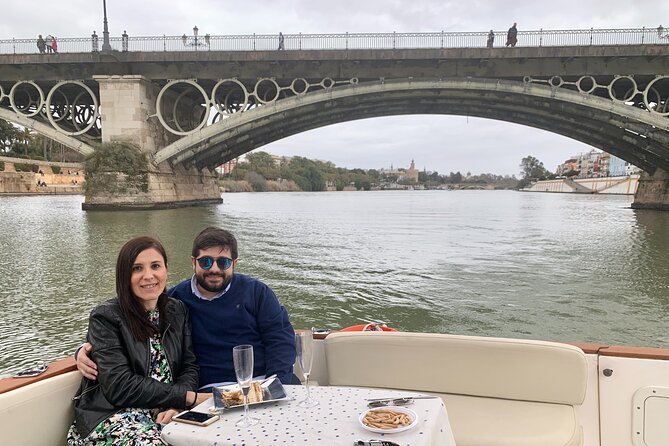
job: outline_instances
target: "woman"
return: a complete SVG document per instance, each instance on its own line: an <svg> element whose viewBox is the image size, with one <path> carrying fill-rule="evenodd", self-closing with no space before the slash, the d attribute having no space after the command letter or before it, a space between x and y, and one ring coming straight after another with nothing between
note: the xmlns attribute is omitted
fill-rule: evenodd
<svg viewBox="0 0 669 446"><path fill-rule="evenodd" d="M116 266L116 298L99 305L92 312L89 320L88 341L93 345L92 358L98 363L98 380L92 381L84 378L75 399L75 420L68 434L68 445L164 444L160 438L160 424L169 422L179 409L193 407L197 397L198 369L192 349L190 323L185 305L165 295L167 276L167 257L164 249L158 241L149 237L137 237L126 243L119 253Z"/></svg>

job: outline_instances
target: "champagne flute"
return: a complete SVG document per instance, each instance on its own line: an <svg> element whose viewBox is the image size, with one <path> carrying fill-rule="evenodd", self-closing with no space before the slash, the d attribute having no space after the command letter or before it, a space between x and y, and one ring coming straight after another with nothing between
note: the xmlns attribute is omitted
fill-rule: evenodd
<svg viewBox="0 0 669 446"><path fill-rule="evenodd" d="M306 398L298 403L298 406L306 408L310 408L318 405L318 402L311 398L309 384L309 376L311 371L313 359L313 336L312 331L302 331L295 334L296 351L297 361L305 378L305 385L307 394Z"/></svg>
<svg viewBox="0 0 669 446"><path fill-rule="evenodd" d="M255 425L260 421L256 418L250 417L248 407L248 396L253 375L254 364L253 345L241 345L233 347L233 361L237 380L244 397L244 413L241 419L234 424L239 427L249 427Z"/></svg>

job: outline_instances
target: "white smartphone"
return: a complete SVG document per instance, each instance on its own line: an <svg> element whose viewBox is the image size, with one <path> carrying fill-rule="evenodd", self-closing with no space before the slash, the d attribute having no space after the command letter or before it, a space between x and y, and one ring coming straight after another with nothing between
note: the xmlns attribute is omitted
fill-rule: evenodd
<svg viewBox="0 0 669 446"><path fill-rule="evenodd" d="M201 426L207 426L218 420L220 416L200 412L192 411L185 411L173 417L171 421L181 422Z"/></svg>

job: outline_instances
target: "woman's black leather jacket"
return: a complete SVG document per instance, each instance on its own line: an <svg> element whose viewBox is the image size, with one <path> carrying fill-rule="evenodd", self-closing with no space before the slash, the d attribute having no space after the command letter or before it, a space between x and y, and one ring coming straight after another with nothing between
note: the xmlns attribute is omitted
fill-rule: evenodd
<svg viewBox="0 0 669 446"><path fill-rule="evenodd" d="M166 309L169 324L162 334L161 339L173 378L173 384L163 383L149 377L150 360L149 341L136 341L122 315L118 300L114 298L98 306L91 312L88 331L88 340L93 346L91 357L96 363L98 368L98 380L94 381L83 378L77 395L73 397L77 430L82 437L86 436L102 421L120 410L127 408L157 408L164 409L173 408L182 409L186 407L186 391L197 391L198 381L198 368L192 346L190 320L186 306L180 301L168 297Z"/></svg>

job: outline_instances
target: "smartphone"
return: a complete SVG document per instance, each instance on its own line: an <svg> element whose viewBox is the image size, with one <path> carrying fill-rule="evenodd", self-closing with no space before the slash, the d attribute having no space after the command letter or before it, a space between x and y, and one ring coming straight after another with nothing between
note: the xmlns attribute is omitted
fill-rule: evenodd
<svg viewBox="0 0 669 446"><path fill-rule="evenodd" d="M181 422L201 426L207 426L218 420L220 416L200 412L192 411L185 411L173 417L171 421Z"/></svg>

